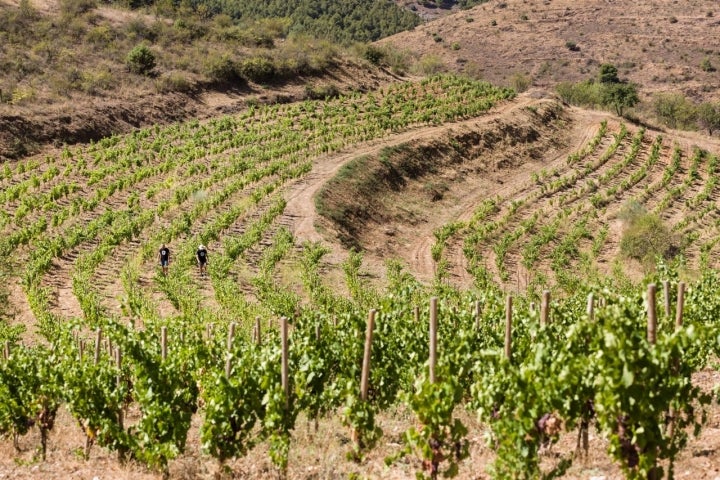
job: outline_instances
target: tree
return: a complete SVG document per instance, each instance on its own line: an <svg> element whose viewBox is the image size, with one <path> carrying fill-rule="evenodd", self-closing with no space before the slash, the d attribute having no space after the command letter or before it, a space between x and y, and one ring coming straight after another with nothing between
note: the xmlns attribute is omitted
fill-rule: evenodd
<svg viewBox="0 0 720 480"><path fill-rule="evenodd" d="M620 80L618 76L618 70L614 65L610 64L601 64L599 74L599 79L601 83L606 84L620 83Z"/></svg>
<svg viewBox="0 0 720 480"><path fill-rule="evenodd" d="M654 110L659 120L671 128L687 128L695 122L697 112L693 104L689 101L681 93L670 93L666 94L657 94L654 101Z"/></svg>
<svg viewBox="0 0 720 480"><path fill-rule="evenodd" d="M138 45L129 52L126 58L126 63L130 71L142 75L148 75L156 67L156 59L154 53L145 45Z"/></svg>
<svg viewBox="0 0 720 480"><path fill-rule="evenodd" d="M604 85L602 93L602 101L603 105L613 107L618 116L623 116L624 109L634 107L639 101L637 88L634 84L626 83L611 83Z"/></svg>
<svg viewBox="0 0 720 480"><path fill-rule="evenodd" d="M699 127L708 130L708 134L712 135L714 131L720 129L720 104L702 103L697 109L697 119Z"/></svg>

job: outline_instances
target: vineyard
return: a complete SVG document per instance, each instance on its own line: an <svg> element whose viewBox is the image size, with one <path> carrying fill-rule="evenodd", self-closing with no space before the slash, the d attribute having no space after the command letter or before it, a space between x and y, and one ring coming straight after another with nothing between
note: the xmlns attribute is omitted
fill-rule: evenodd
<svg viewBox="0 0 720 480"><path fill-rule="evenodd" d="M1 272L0 433L17 461L0 462L0 474L29 475L31 466L65 454L88 461L111 452L121 467L181 478L191 450L206 467L197 476L322 477L293 462L301 430L318 450L339 442L343 457L325 476L460 477L527 478L579 475L592 450L602 449L626 478L659 478L672 475L674 463L713 411L713 389L694 381L718 354L716 247L719 227L716 153L691 142L596 114L585 114L548 99L516 98L512 91L453 76L438 76L373 91L299 103L252 106L238 116L146 129L4 165L0 171L0 249L7 260ZM618 253L629 211L652 215L667 228L667 258L628 260ZM84 440L58 451L57 423L69 419ZM407 221L400 209L416 200L415 229L398 227L387 241L387 224ZM194 254L199 244L209 245L209 277L198 274ZM161 243L171 247L170 271L164 276L157 259ZM269 466L251 473L243 460L259 453ZM489 449L488 466L475 463L475 449ZM309 220L326 232L310 234L298 224ZM451 172L465 184L441 186ZM303 216L307 207L317 205L322 216ZM387 428L399 416L400 427Z"/></svg>

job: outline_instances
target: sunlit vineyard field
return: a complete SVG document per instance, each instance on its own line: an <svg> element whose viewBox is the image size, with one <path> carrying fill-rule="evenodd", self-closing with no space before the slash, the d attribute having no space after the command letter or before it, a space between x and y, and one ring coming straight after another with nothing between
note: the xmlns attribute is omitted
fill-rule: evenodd
<svg viewBox="0 0 720 480"><path fill-rule="evenodd" d="M611 473L629 478L666 478L697 427L700 432L715 399L711 387L693 382L718 352L717 246L719 229L716 144L644 128L601 113L584 113L551 99L517 98L513 91L454 76L438 76L366 93L353 93L322 101L252 106L237 116L145 129L3 165L0 169L0 250L4 255L0 333L0 433L19 466L0 465L0 474L24 476L24 463L43 465L66 454L91 463L100 450L117 457L118 472L141 468L160 476L182 476L183 465L199 463L198 476L393 477L459 475L463 478L537 478L542 474L582 476L578 466L598 444L615 466ZM408 202L415 185L459 170L471 192L454 218L452 185L445 198L434 191L422 206L436 222L419 221L414 245L425 260L363 253L363 235L353 239L361 249L345 250L329 228L321 241L304 238L288 205L309 185L331 185L357 200L360 180L374 156L395 181L371 199L379 205ZM292 454L303 449L297 431L325 429L330 422L344 458L333 470L308 475ZM633 214L664 225L665 258L629 258L621 252L623 234ZM77 423L79 443L62 447L55 423ZM200 243L209 246L209 276L199 276L194 253ZM412 163L413 155L430 150L453 160ZM169 271L164 276L157 262L161 243L171 248ZM250 474L245 458L263 457L269 467ZM311 442L327 449L336 439L315 436ZM400 418L400 432L390 437L382 431ZM473 460L478 449L485 451L483 465ZM428 169L407 173L410 163ZM340 167L353 164L355 177ZM579 440L568 448L567 435ZM62 469L47 474L61 479Z"/></svg>

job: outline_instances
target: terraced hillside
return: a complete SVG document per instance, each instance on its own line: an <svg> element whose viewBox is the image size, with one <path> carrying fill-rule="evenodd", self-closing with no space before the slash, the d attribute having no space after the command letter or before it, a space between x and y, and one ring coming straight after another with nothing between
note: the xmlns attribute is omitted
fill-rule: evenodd
<svg viewBox="0 0 720 480"><path fill-rule="evenodd" d="M717 240L717 144L697 137L651 131L603 115L560 106L552 100L527 101L518 98L519 106L500 119L459 126L419 141L399 143L369 158L355 159L351 170L373 172L359 188L355 178L335 180L321 195L330 222L335 221L340 239L381 256L399 256L425 281L445 279L463 288L487 280L500 281L508 290L523 291L558 285L572 291L574 278L596 278L616 272L637 279L648 266L621 255L620 242L625 225L624 210L638 204L657 216L673 236L675 255L682 252L687 270L698 272L702 266L717 267L715 251ZM419 168L399 187L388 182L388 175L404 168ZM369 191L368 185L381 187Z"/></svg>
<svg viewBox="0 0 720 480"><path fill-rule="evenodd" d="M47 478L102 474L119 478L150 476L141 464L165 475L207 478L240 473L249 478L365 475L404 478L448 464L469 479L498 457L501 472L560 468L589 421L586 402L597 389L631 399L634 415L598 417L589 458L566 478L584 478L595 469L613 475L637 470L631 459L601 454L617 441L629 441L637 455L652 456L625 437L626 428L656 428L667 407L692 424L718 375L704 366L717 350L715 280L718 216L716 183L718 142L684 134L651 131L605 114L568 107L540 90L522 94L456 76L437 76L372 92L317 101L251 107L237 115L147 129L6 164L0 172L0 250L8 260L2 267L0 340L7 343L0 369L2 394L14 398L13 378L43 378L26 403L44 414L24 422L18 413L24 402L0 402L0 428L9 438L0 445L0 474L31 478L35 467ZM643 323L649 312L632 282L647 266L620 256L620 246L630 204L656 214L686 262L661 274L697 281L688 292L687 329L672 334L670 308L662 318L658 345L647 339ZM427 332L419 305L427 290L444 296L440 380L426 382ZM364 347L375 368L369 392L359 396L365 315L370 307L378 317L376 347ZM718 414L711 410L710 436L694 441L681 459L683 467L697 474L696 446L713 445L704 466L716 459ZM292 319L291 346L294 390L281 372L280 344L289 342L282 317ZM535 304L544 289L552 289L554 325L540 325ZM513 303L503 303L508 292L517 294L513 354L503 342ZM538 413L565 419L568 432L547 438ZM199 243L209 246L209 277L200 276L193 257ZM426 440L410 423L440 418L436 431ZM156 255L164 242L172 251L168 276L162 275ZM522 464L502 464L518 451L514 440L533 449ZM602 293L596 314L585 314L584 294ZM484 446L483 436L492 433L509 441L494 449ZM399 456L400 444L414 454L386 468L383 458ZM539 451L558 440L564 454L540 456ZM649 399L637 396L650 384L667 396ZM602 344L620 330L633 343ZM377 450L376 415L387 433ZM485 423L461 411L461 405L482 413ZM666 438L680 443L687 434L681 429ZM115 464L110 452L116 452L126 464ZM471 433L452 422L460 417ZM308 418L306 432L297 418ZM612 346L618 355L601 355ZM604 363L622 357L623 365Z"/></svg>
<svg viewBox="0 0 720 480"><path fill-rule="evenodd" d="M258 274L258 260L277 232L291 226L291 217L283 216L286 189L312 171L313 163L337 151L386 137L396 132L475 116L492 107L495 101L512 95L484 84L442 77L431 81L402 84L381 92L329 100L252 108L235 117L140 130L126 137L112 137L84 147L65 149L54 154L5 165L2 181L4 207L2 251L13 259L5 275L9 276L11 311L26 326L39 325L41 331L63 318L83 317L91 323L102 315L143 316L165 316L184 309L189 298L213 309L219 316L237 315L236 302L245 302L244 293L260 296L268 293L251 285ZM192 277L194 250L200 242L209 245L212 261L211 282ZM174 260L168 279L157 277L155 255L162 241L171 245ZM263 308L249 303L245 309Z"/></svg>

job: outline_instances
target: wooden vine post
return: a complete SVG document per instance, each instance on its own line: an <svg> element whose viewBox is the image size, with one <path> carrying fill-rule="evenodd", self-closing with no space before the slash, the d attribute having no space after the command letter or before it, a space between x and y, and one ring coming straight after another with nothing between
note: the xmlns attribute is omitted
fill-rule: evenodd
<svg viewBox="0 0 720 480"><path fill-rule="evenodd" d="M290 392L289 379L288 347L288 321L287 317L282 317L280 321L281 331L281 344L282 348L281 367L281 381L285 399L285 408L289 409Z"/></svg>
<svg viewBox="0 0 720 480"><path fill-rule="evenodd" d="M114 351L115 357L115 362L118 373L116 377L116 388L119 392L123 383L122 376L122 352L119 345ZM124 430L124 418L123 403L121 402L119 406L118 415L118 425L120 430ZM118 459L120 463L124 463L125 457L126 452L124 447L118 447Z"/></svg>
<svg viewBox="0 0 720 480"><path fill-rule="evenodd" d="M682 327L683 323L684 298L686 284L683 282L678 283L678 294L676 310L676 323L675 321L676 328Z"/></svg>
<svg viewBox="0 0 720 480"><path fill-rule="evenodd" d="M6 361L9 359L10 355L10 341L5 341L3 353L4 353L4 357Z"/></svg>
<svg viewBox="0 0 720 480"><path fill-rule="evenodd" d="M684 303L685 283L681 281L678 285L677 300L675 322L675 329L680 329L683 325L683 317ZM667 436L670 440L674 437L675 412L673 408L670 408L668 414L669 419L668 423ZM673 368L673 374L677 373L679 369L679 359L674 359Z"/></svg>
<svg viewBox="0 0 720 480"><path fill-rule="evenodd" d="M371 363L372 343L375 323L376 309L371 309L368 315L362 365L360 387L360 398L362 402L367 401L369 393L369 386ZM353 442L355 446L356 452L360 452L362 448L360 434L357 429L353 429L351 434Z"/></svg>
<svg viewBox="0 0 720 480"><path fill-rule="evenodd" d="M549 317L550 299L550 291L544 289L541 303L540 318L541 325L545 326L549 325L549 321L550 321Z"/></svg>
<svg viewBox="0 0 720 480"><path fill-rule="evenodd" d="M167 328L168 327L165 326L161 327L161 357L163 362L166 360L167 356Z"/></svg>
<svg viewBox="0 0 720 480"><path fill-rule="evenodd" d="M376 309L371 309L368 316L365 341L361 377L361 401L367 401L369 389L369 383L371 363L372 343L373 338L376 312Z"/></svg>
<svg viewBox="0 0 720 480"><path fill-rule="evenodd" d="M95 345L94 356L94 365L98 365L102 346L102 332L101 328L97 328L96 331Z"/></svg>
<svg viewBox="0 0 720 480"><path fill-rule="evenodd" d="M255 340L258 346L262 345L261 326L261 319L258 315L255 320Z"/></svg>
<svg viewBox="0 0 720 480"><path fill-rule="evenodd" d="M512 296L508 295L506 302L506 311L505 334L504 351L505 357L509 360L511 359L512 349L512 316L513 300Z"/></svg>
<svg viewBox="0 0 720 480"><path fill-rule="evenodd" d="M665 314L667 318L670 318L671 314L670 288L670 283L667 279L663 281L664 303Z"/></svg>
<svg viewBox="0 0 720 480"><path fill-rule="evenodd" d="M587 311L588 319L592 321L594 318L594 295L595 294L592 293L588 294L587 303Z"/></svg>
<svg viewBox="0 0 720 480"><path fill-rule="evenodd" d="M432 384L437 382L436 372L437 358L437 297L432 297L430 303L430 313L429 336L429 379Z"/></svg>
<svg viewBox="0 0 720 480"><path fill-rule="evenodd" d="M649 284L647 291L648 322L647 327L647 335L648 343L652 346L656 345L657 335L657 325L656 302L656 284ZM661 478L657 466L654 464L648 473L647 480L658 480Z"/></svg>
<svg viewBox="0 0 720 480"><path fill-rule="evenodd" d="M415 322L418 323L420 322L420 310L418 306L416 306L413 308L414 318Z"/></svg>
<svg viewBox="0 0 720 480"><path fill-rule="evenodd" d="M475 318L476 328L478 329L480 328L481 320L481 303L478 299L475 303Z"/></svg>
<svg viewBox="0 0 720 480"><path fill-rule="evenodd" d="M232 347L235 334L236 324L235 322L231 322L229 326L228 333L226 348L227 350L227 356L225 368L225 373L226 379L230 377L232 366Z"/></svg>
<svg viewBox="0 0 720 480"><path fill-rule="evenodd" d="M647 291L648 322L647 325L647 336L648 342L652 345L656 344L657 332L656 298L656 284L649 284Z"/></svg>

